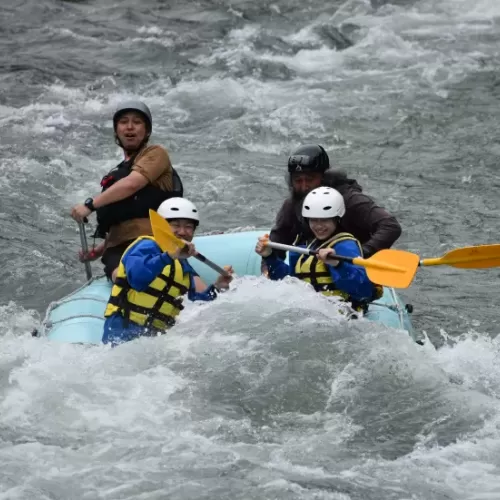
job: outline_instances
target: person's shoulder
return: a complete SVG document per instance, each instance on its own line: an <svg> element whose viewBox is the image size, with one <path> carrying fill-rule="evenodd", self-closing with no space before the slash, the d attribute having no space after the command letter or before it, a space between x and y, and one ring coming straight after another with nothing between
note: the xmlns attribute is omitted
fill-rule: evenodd
<svg viewBox="0 0 500 500"><path fill-rule="evenodd" d="M302 203L295 200L290 196L287 196L283 201L280 206L279 212L287 212L294 213L295 205L297 203Z"/></svg>
<svg viewBox="0 0 500 500"><path fill-rule="evenodd" d="M167 152L165 148L159 145L151 145L144 148L136 157L134 163L133 170L138 171L144 175L151 183L155 182L160 176L165 176L172 175L172 166Z"/></svg>
<svg viewBox="0 0 500 500"><path fill-rule="evenodd" d="M329 170L325 172L323 179L325 185L331 187L335 189L342 194L345 199L352 196L357 194L361 194L363 190L362 188L355 179L349 178L345 172L340 170Z"/></svg>
<svg viewBox="0 0 500 500"><path fill-rule="evenodd" d="M153 251L161 253L161 249L159 245L153 238L149 237L139 237L132 243L129 249L133 249L143 251Z"/></svg>
<svg viewBox="0 0 500 500"><path fill-rule="evenodd" d="M335 243L334 243L333 247L336 251L344 249L346 251L355 251L361 255L359 248L360 248L360 243L353 235L346 233L341 240Z"/></svg>
<svg viewBox="0 0 500 500"><path fill-rule="evenodd" d="M150 156L148 157L155 156L169 158L169 156L166 148L158 144L153 144L147 146L141 150L136 159L138 159L145 156Z"/></svg>

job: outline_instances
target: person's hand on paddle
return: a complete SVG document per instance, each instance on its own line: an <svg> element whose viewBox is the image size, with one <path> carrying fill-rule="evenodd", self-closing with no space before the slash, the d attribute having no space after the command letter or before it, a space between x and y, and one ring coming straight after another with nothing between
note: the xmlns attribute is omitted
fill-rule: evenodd
<svg viewBox="0 0 500 500"><path fill-rule="evenodd" d="M102 243L95 247L91 250L84 252L83 250L79 250L79 261L82 262L93 261L97 259L103 255L105 247L105 243L103 241Z"/></svg>
<svg viewBox="0 0 500 500"><path fill-rule="evenodd" d="M178 246L174 252L167 252L169 256L173 259L186 259L193 256L197 254L197 252L193 243L184 240L180 240L184 243L184 247L180 248Z"/></svg>
<svg viewBox="0 0 500 500"><path fill-rule="evenodd" d="M229 283L233 280L232 276L227 276L219 275L214 284L215 287L220 290L225 290L229 288ZM228 272L231 275L234 273L232 266L224 266L224 270Z"/></svg>
<svg viewBox="0 0 500 500"><path fill-rule="evenodd" d="M325 248L319 250L317 255L320 260L325 263L334 267L338 266L339 262L338 260L334 260L333 257L335 254L335 250L331 248Z"/></svg>
<svg viewBox="0 0 500 500"><path fill-rule="evenodd" d="M83 204L77 204L72 208L71 213L71 217L77 222L87 222L87 217L92 213L90 209L86 206Z"/></svg>
<svg viewBox="0 0 500 500"><path fill-rule="evenodd" d="M272 252L272 248L268 247L266 244L268 240L268 236L263 236L258 238L258 241L255 248L255 252L264 258L270 256Z"/></svg>

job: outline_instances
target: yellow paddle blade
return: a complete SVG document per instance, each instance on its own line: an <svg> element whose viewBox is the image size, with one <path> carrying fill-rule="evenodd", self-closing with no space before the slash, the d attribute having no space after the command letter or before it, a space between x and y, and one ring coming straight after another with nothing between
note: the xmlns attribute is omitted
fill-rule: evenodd
<svg viewBox="0 0 500 500"><path fill-rule="evenodd" d="M357 265L365 267L369 279L374 283L390 287L399 288L405 288L409 287L416 273L419 263L419 256L413 253L401 250L391 249L385 249L376 253L368 259L354 258L352 262Z"/></svg>
<svg viewBox="0 0 500 500"><path fill-rule="evenodd" d="M187 246L184 241L176 236L172 230L168 222L154 211L150 209L149 212L150 220L154 237L159 246L164 252L173 253L179 249L183 250ZM193 257L211 268L223 276L228 278L232 277L232 273L216 264L203 255L197 252Z"/></svg>
<svg viewBox="0 0 500 500"><path fill-rule="evenodd" d="M156 212L150 209L149 214L154 238L164 253L165 252L174 253L176 250L185 246L184 242L175 236L168 222L164 219Z"/></svg>
<svg viewBox="0 0 500 500"><path fill-rule="evenodd" d="M500 267L500 244L494 244L490 245L485 245L466 247L461 248L450 251L440 258L430 258L421 260L420 265L424 266L445 265L449 265L457 268L470 269L478 269L496 267Z"/></svg>

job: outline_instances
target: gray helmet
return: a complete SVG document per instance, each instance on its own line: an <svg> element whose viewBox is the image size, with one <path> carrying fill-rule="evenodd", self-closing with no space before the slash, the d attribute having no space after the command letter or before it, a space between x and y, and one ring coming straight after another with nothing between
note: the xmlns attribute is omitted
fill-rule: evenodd
<svg viewBox="0 0 500 500"><path fill-rule="evenodd" d="M121 115L129 111L134 111L138 112L142 114L146 120L147 128L150 134L152 130L152 116L150 110L147 105L140 101L136 100L129 100L131 101L126 101L119 104L116 109L113 116L113 125L115 130L118 121Z"/></svg>

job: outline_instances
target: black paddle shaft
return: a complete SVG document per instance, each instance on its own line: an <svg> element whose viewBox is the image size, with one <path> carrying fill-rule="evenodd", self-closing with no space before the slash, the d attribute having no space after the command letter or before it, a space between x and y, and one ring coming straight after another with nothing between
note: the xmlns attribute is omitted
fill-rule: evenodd
<svg viewBox="0 0 500 500"><path fill-rule="evenodd" d="M210 267L217 272L223 276L227 278L231 277L231 274L224 269L219 266L205 257L205 256L199 253L198 253L193 257Z"/></svg>
<svg viewBox="0 0 500 500"><path fill-rule="evenodd" d="M330 256L327 260L333 260L342 261L346 262L353 263L354 258L352 257L340 256L335 254ZM320 250L309 250L309 254L312 255L318 255L319 251Z"/></svg>
<svg viewBox="0 0 500 500"><path fill-rule="evenodd" d="M211 268L223 276L227 278L231 277L231 274L207 258L202 254L198 253L193 256L193 257ZM184 246L182 250L182 252L186 252L186 254L188 250L188 246Z"/></svg>

